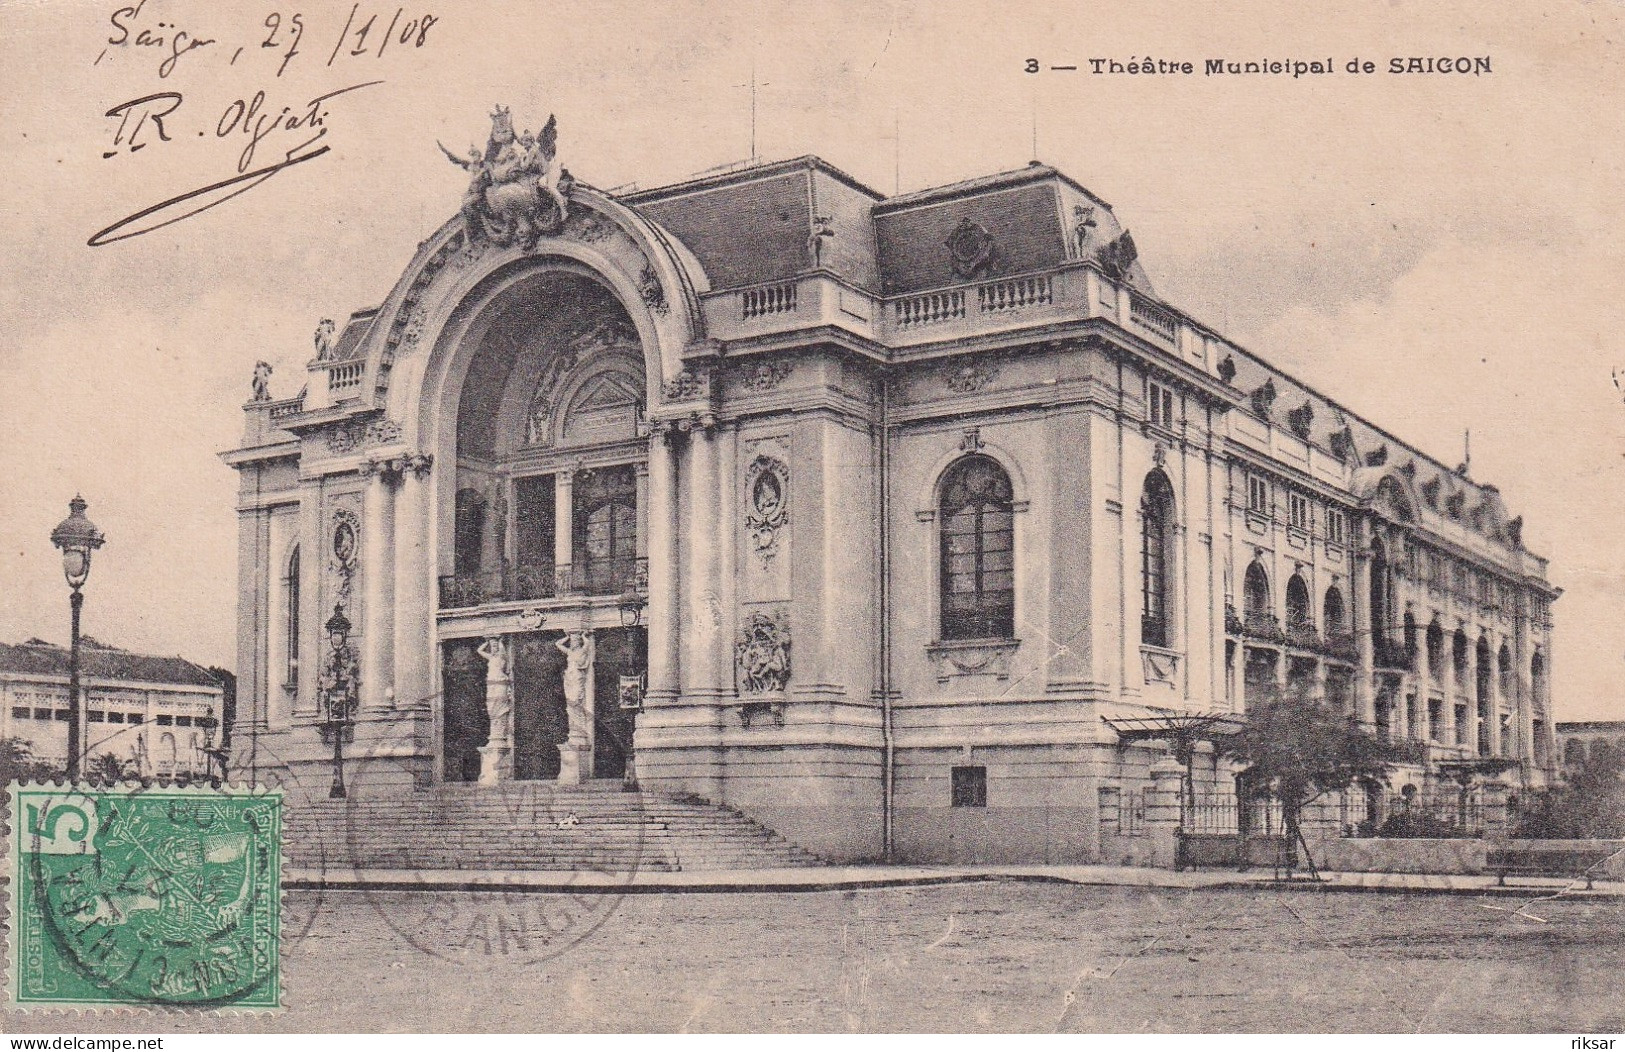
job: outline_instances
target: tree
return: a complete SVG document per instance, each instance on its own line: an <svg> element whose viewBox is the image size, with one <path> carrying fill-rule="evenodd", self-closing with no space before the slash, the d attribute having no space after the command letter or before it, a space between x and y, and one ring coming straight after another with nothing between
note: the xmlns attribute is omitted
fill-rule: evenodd
<svg viewBox="0 0 1625 1052"><path fill-rule="evenodd" d="M31 781L43 782L64 777L63 769L33 755L31 746L25 739L14 737L0 738L0 788L14 781L25 783Z"/></svg>
<svg viewBox="0 0 1625 1052"><path fill-rule="evenodd" d="M1591 756L1566 774L1563 784L1537 791L1520 809L1514 835L1523 838L1548 839L1614 839L1625 837L1625 782L1621 778L1625 753L1602 751Z"/></svg>
<svg viewBox="0 0 1625 1052"><path fill-rule="evenodd" d="M1244 776L1254 787L1265 788L1280 802L1287 838L1285 862L1290 875L1299 844L1308 852L1301 830L1301 814L1305 806L1326 793L1383 783L1394 764L1415 758L1412 750L1363 728L1358 721L1300 690L1288 694L1269 684L1259 705L1249 708L1243 729L1232 739L1227 751L1244 765Z"/></svg>

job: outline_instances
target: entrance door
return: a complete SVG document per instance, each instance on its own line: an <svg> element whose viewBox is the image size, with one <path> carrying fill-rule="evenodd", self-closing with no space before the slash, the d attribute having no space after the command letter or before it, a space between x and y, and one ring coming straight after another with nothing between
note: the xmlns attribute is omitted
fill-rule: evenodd
<svg viewBox="0 0 1625 1052"><path fill-rule="evenodd" d="M633 747L634 713L621 708L619 702L619 677L642 675L646 666L646 632L640 627L603 629L595 633L596 653L594 676L594 743L593 772L595 778L624 778Z"/></svg>
<svg viewBox="0 0 1625 1052"><path fill-rule="evenodd" d="M481 758L477 749L488 742L489 722L485 704L486 661L477 651L479 640L455 640L444 643L442 674L443 698L443 778L447 781L473 781L478 780Z"/></svg>
<svg viewBox="0 0 1625 1052"><path fill-rule="evenodd" d="M564 659L554 644L563 634L534 632L510 636L513 653L513 775L516 780L556 779L560 770L558 746L567 739L568 719L565 708L562 678Z"/></svg>

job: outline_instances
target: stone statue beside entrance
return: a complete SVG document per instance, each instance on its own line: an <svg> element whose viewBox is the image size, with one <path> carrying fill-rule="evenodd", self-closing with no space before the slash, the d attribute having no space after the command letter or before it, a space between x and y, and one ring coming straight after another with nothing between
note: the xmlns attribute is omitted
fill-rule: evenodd
<svg viewBox="0 0 1625 1052"><path fill-rule="evenodd" d="M559 748L561 762L559 780L563 784L581 784L593 776L593 749L594 667L596 648L592 631L569 632L554 644L567 659L563 674L563 690L568 721L568 738Z"/></svg>
<svg viewBox="0 0 1625 1052"><path fill-rule="evenodd" d="M487 744L480 747L481 760L479 780L482 784L493 784L512 779L512 684L509 660L509 646L504 636L488 636L476 652L487 661L485 698L490 727Z"/></svg>

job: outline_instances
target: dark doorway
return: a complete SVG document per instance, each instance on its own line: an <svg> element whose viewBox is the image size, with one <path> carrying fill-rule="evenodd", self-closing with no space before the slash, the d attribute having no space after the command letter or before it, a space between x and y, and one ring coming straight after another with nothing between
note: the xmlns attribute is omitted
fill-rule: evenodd
<svg viewBox="0 0 1625 1052"><path fill-rule="evenodd" d="M486 661L477 651L479 640L454 640L443 644L443 776L446 781L474 781L478 779L481 758L477 749L488 742L489 722L485 704Z"/></svg>
<svg viewBox="0 0 1625 1052"><path fill-rule="evenodd" d="M595 633L596 651L594 674L594 743L593 774L595 778L624 778L633 745L634 713L620 707L620 676L642 676L646 666L646 632L641 626L601 630Z"/></svg>
<svg viewBox="0 0 1625 1052"><path fill-rule="evenodd" d="M565 709L562 678L564 659L554 644L563 633L536 633L517 634L509 637L513 650L513 777L517 780L556 779L560 770L558 746L568 737L568 720Z"/></svg>

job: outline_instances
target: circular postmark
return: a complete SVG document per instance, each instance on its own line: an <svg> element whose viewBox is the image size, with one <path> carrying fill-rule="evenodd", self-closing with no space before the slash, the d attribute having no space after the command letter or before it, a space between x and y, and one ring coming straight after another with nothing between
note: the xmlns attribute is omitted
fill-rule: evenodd
<svg viewBox="0 0 1625 1052"><path fill-rule="evenodd" d="M50 1000L66 1004L128 1003L201 1007L276 1007L279 1000L280 891L277 876L277 799L264 793L228 793L210 789L131 785L112 788L30 787L16 794L26 858L18 890L18 919L33 976L18 976L19 990L48 991Z"/></svg>

